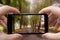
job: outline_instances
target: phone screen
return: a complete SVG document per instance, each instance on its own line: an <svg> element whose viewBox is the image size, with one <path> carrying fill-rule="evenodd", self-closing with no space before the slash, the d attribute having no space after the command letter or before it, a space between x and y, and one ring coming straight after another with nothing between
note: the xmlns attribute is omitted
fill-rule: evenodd
<svg viewBox="0 0 60 40"><path fill-rule="evenodd" d="M47 32L48 32L48 15L46 14L9 14L7 18L8 18L8 34L14 33L25 34L43 34Z"/></svg>

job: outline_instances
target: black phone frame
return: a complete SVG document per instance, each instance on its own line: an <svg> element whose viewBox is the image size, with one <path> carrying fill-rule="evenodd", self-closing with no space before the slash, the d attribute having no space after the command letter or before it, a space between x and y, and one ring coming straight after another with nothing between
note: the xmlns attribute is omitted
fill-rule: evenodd
<svg viewBox="0 0 60 40"><path fill-rule="evenodd" d="M11 16L16 15L44 15L45 22L44 20L44 22L45 26L44 24L45 28L45 33L49 32L48 31L48 15L46 14L8 14L7 17L7 24L8 28L7 26L7 32L8 34L12 34L12 23L13 17ZM45 34L43 33L17 33L20 34Z"/></svg>

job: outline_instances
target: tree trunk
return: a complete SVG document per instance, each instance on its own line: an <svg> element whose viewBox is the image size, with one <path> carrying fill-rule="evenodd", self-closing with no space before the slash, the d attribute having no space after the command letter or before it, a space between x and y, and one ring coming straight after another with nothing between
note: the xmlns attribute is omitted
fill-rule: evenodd
<svg viewBox="0 0 60 40"><path fill-rule="evenodd" d="M22 24L23 20L23 16L21 16L20 23L20 29L22 28L23 22Z"/></svg>
<svg viewBox="0 0 60 40"><path fill-rule="evenodd" d="M40 32L41 23L39 22L38 28L38 32Z"/></svg>
<svg viewBox="0 0 60 40"><path fill-rule="evenodd" d="M6 5L10 5L10 0L6 0Z"/></svg>
<svg viewBox="0 0 60 40"><path fill-rule="evenodd" d="M21 5L22 0L18 0L19 6L19 10L21 14L21 7L22 3Z"/></svg>
<svg viewBox="0 0 60 40"><path fill-rule="evenodd" d="M0 3L3 4L2 0L0 0Z"/></svg>

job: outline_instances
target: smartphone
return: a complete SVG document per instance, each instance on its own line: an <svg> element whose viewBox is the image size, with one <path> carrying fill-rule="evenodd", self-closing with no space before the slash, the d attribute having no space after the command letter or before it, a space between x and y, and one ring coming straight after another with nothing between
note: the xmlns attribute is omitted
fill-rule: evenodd
<svg viewBox="0 0 60 40"><path fill-rule="evenodd" d="M7 19L8 17L8 28L7 26L8 30L8 34L16 33L23 34L43 34L48 32L48 15L46 14L24 14L20 13L22 14L8 14Z"/></svg>

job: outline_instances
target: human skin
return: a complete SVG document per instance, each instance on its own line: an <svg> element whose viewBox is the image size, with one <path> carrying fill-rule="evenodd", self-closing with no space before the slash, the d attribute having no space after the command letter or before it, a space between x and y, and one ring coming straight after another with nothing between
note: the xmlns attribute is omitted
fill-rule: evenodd
<svg viewBox="0 0 60 40"><path fill-rule="evenodd" d="M7 13L11 14L9 13L15 14L19 14L20 12L18 9L7 5L4 5L0 4L0 25L4 27L6 30L7 28L7 18L3 15L9 14ZM0 40L21 40L22 36L23 35L17 34L6 34L2 31L0 29Z"/></svg>
<svg viewBox="0 0 60 40"><path fill-rule="evenodd" d="M44 8L43 9L39 11L40 14L48 14L48 26L53 26L54 25L54 23L58 18L60 18L60 8L59 7L55 7L55 6L49 6L49 7ZM60 36L59 35L60 35L60 33L47 33L42 35L42 37L49 39L49 40L60 40ZM56 29L58 26L56 26ZM59 25L57 24L57 25Z"/></svg>
<svg viewBox="0 0 60 40"><path fill-rule="evenodd" d="M0 23L0 24L6 28L7 28L7 19L4 15L9 13L10 14L14 14L12 13L17 14L21 12L17 9L13 7L6 5L2 5L1 3L0 8L0 20L2 20Z"/></svg>

